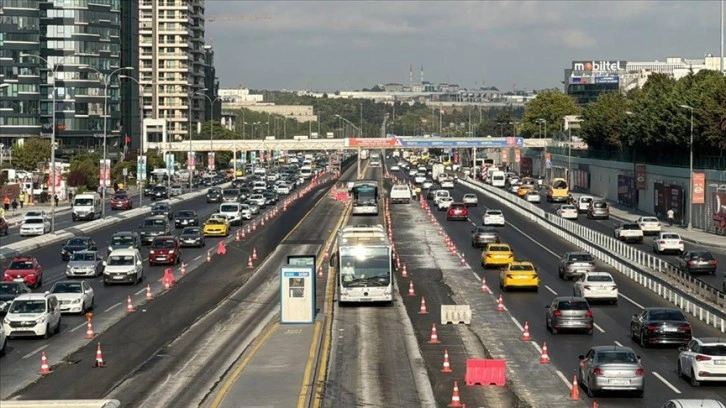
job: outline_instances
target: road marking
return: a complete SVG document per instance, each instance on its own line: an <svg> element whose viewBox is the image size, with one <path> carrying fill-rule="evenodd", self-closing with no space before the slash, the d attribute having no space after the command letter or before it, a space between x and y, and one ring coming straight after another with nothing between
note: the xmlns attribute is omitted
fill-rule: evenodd
<svg viewBox="0 0 726 408"><path fill-rule="evenodd" d="M558 295L557 292L547 285L545 285L545 288L549 291L556 296Z"/></svg>
<svg viewBox="0 0 726 408"><path fill-rule="evenodd" d="M653 370L652 374L677 394L681 394L681 391L678 389L664 378L659 374Z"/></svg>
<svg viewBox="0 0 726 408"><path fill-rule="evenodd" d="M309 386L308 381L314 368L313 367L317 351L318 341L311 341L310 347L307 361L303 376L303 384L298 397L297 408L304 408L307 394L307 390ZM314 340L319 339L322 323L316 321L314 329L313 338Z"/></svg>
<svg viewBox="0 0 726 408"><path fill-rule="evenodd" d="M192 260L195 261L196 261L202 258L202 257L203 256L199 255L197 256Z"/></svg>
<svg viewBox="0 0 726 408"><path fill-rule="evenodd" d="M522 325L519 322L514 316L510 315L510 318L519 329L521 331L523 331L524 330Z"/></svg>
<svg viewBox="0 0 726 408"><path fill-rule="evenodd" d="M632 299L627 296L622 294L623 293L619 293L619 296L630 302L634 305L641 309L644 309L644 306L641 305Z"/></svg>
<svg viewBox="0 0 726 408"><path fill-rule="evenodd" d="M542 353L542 349L540 345L536 342L531 342L531 343L536 350L541 354Z"/></svg>
<svg viewBox="0 0 726 408"><path fill-rule="evenodd" d="M87 326L88 323L86 322L83 323L70 330L70 332L74 332L79 329L83 327Z"/></svg>
<svg viewBox="0 0 726 408"><path fill-rule="evenodd" d="M568 388L569 389L571 389L573 385L565 376L560 370L556 370L556 372L558 376L565 384Z"/></svg>
<svg viewBox="0 0 726 408"><path fill-rule="evenodd" d="M552 255L557 258L560 258L560 256L530 236L520 229L515 226L511 223L508 223L509 226L517 231L537 245L539 246Z"/></svg>
<svg viewBox="0 0 726 408"><path fill-rule="evenodd" d="M49 344L48 344L41 346L38 348L23 356L22 359L26 359L38 353L43 350L49 346Z"/></svg>
<svg viewBox="0 0 726 408"><path fill-rule="evenodd" d="M600 326L595 323L593 323L593 325L596 329L602 333L605 333L605 330L600 327Z"/></svg>
<svg viewBox="0 0 726 408"><path fill-rule="evenodd" d="M138 291L134 293L136 294L134 295L138 295L146 291L146 288L143 288Z"/></svg>
<svg viewBox="0 0 726 408"><path fill-rule="evenodd" d="M623 347L623 344L617 341L614 341L614 345L615 344L618 346Z"/></svg>
<svg viewBox="0 0 726 408"><path fill-rule="evenodd" d="M122 302L119 302L109 307L102 312L110 312L108 311L112 310L117 307L122 305Z"/></svg>

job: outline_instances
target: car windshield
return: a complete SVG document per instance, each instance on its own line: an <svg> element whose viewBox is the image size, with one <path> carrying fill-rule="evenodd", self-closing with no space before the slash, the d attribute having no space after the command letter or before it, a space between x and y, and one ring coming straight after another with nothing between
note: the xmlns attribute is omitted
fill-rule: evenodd
<svg viewBox="0 0 726 408"><path fill-rule="evenodd" d="M207 222L208 225L222 225L226 222L225 221L217 218L212 218L214 219L209 219Z"/></svg>
<svg viewBox="0 0 726 408"><path fill-rule="evenodd" d="M569 256L568 261L571 262L593 262L594 258L589 254L573 254Z"/></svg>
<svg viewBox="0 0 726 408"><path fill-rule="evenodd" d="M588 310L589 306L587 302L577 301L561 301L558 305L558 309L561 310Z"/></svg>
<svg viewBox="0 0 726 408"><path fill-rule="evenodd" d="M192 211L186 210L182 210L177 213L177 217L194 217L195 215L196 214Z"/></svg>
<svg viewBox="0 0 726 408"><path fill-rule="evenodd" d="M580 200L580 202L585 203L589 203L593 201L594 200L590 197L581 197Z"/></svg>
<svg viewBox="0 0 726 408"><path fill-rule="evenodd" d="M510 267L509 271L534 271L534 269L532 265L526 264L512 264Z"/></svg>
<svg viewBox="0 0 726 408"><path fill-rule="evenodd" d="M89 198L76 198L74 201L74 206L92 206L94 201L93 199Z"/></svg>
<svg viewBox="0 0 726 408"><path fill-rule="evenodd" d="M220 209L221 212L236 212L240 209L239 208L237 205L231 204L225 204L227 205L222 205Z"/></svg>
<svg viewBox="0 0 726 408"><path fill-rule="evenodd" d="M596 208L603 208L607 207L607 203L603 202L596 202L592 205Z"/></svg>
<svg viewBox="0 0 726 408"><path fill-rule="evenodd" d="M144 226L149 227L163 227L165 224L164 220L160 219L146 219L144 222Z"/></svg>
<svg viewBox="0 0 726 408"><path fill-rule="evenodd" d="M43 215L43 213L39 211L29 211L24 215L27 217L42 217Z"/></svg>
<svg viewBox="0 0 726 408"><path fill-rule="evenodd" d="M82 293L82 287L80 282L62 282L54 285L52 291L50 292L58 294L63 293Z"/></svg>
<svg viewBox="0 0 726 408"><path fill-rule="evenodd" d="M174 189L182 189L182 186L177 184L176 185L172 185L171 188Z"/></svg>
<svg viewBox="0 0 726 408"><path fill-rule="evenodd" d="M199 235L201 231L200 228L195 227L191 228L187 227L189 228L184 228L182 231L182 235Z"/></svg>
<svg viewBox="0 0 726 408"><path fill-rule="evenodd" d="M478 227L476 232L479 233L487 233L491 234L496 232L496 231L490 228L480 227Z"/></svg>
<svg viewBox="0 0 726 408"><path fill-rule="evenodd" d="M13 270L31 270L35 267L34 266L32 261L12 261L8 267L8 269Z"/></svg>
<svg viewBox="0 0 726 408"><path fill-rule="evenodd" d="M131 236L113 236L112 239L112 245L133 245L134 243L134 238Z"/></svg>
<svg viewBox="0 0 726 408"><path fill-rule="evenodd" d="M553 188L558 189L562 189L567 188L567 183L563 180L558 180L553 182Z"/></svg>
<svg viewBox="0 0 726 408"><path fill-rule="evenodd" d="M570 205L564 205L560 208L562 208L562 210L575 210L576 208L574 206Z"/></svg>
<svg viewBox="0 0 726 408"><path fill-rule="evenodd" d="M500 245L490 245L488 248L489 251L494 252L509 252L511 251L509 247L508 246Z"/></svg>
<svg viewBox="0 0 726 408"><path fill-rule="evenodd" d="M502 212L497 210L490 210L486 212L486 215L491 216L498 216L502 215Z"/></svg>
<svg viewBox="0 0 726 408"><path fill-rule="evenodd" d="M172 249L176 246L173 240L155 240L152 243L151 247L154 249Z"/></svg>
<svg viewBox="0 0 726 408"><path fill-rule="evenodd" d="M13 295L21 293L20 292L20 285L15 284L11 283L0 283L0 294L5 295L9 294Z"/></svg>
<svg viewBox="0 0 726 408"><path fill-rule="evenodd" d="M73 238L68 241L66 245L71 246L85 246L87 243L87 241L83 239L77 238Z"/></svg>
<svg viewBox="0 0 726 408"><path fill-rule="evenodd" d="M640 228L641 227L637 224L624 224L620 227L624 230L639 230Z"/></svg>
<svg viewBox="0 0 726 408"><path fill-rule="evenodd" d="M155 186L154 189L155 192L164 192L166 188L167 187L161 186Z"/></svg>
<svg viewBox="0 0 726 408"><path fill-rule="evenodd" d="M649 317L650 320L666 320L685 321L685 318L681 312L676 310L656 310L650 312Z"/></svg>
<svg viewBox="0 0 726 408"><path fill-rule="evenodd" d="M95 253L86 253L82 252L78 253L79 252L75 253L74 253L71 259L73 261L93 261L97 258Z"/></svg>
<svg viewBox="0 0 726 408"><path fill-rule="evenodd" d="M41 218L27 218L24 223L27 224L41 224L45 221Z"/></svg>
<svg viewBox="0 0 726 408"><path fill-rule="evenodd" d="M613 280L612 276L606 275L591 275L587 277L587 281L590 282L612 282Z"/></svg>
<svg viewBox="0 0 726 408"><path fill-rule="evenodd" d="M716 345L705 345L700 348L700 353L711 356L717 356L726 357L726 345L722 344Z"/></svg>
<svg viewBox="0 0 726 408"><path fill-rule="evenodd" d="M113 256L109 257L108 264L109 265L113 266L132 265L134 264L134 257L132 256L123 256L115 255L117 256Z"/></svg>
<svg viewBox="0 0 726 408"><path fill-rule="evenodd" d="M127 195L123 194L118 194L114 196L115 201L116 200L125 200L129 197Z"/></svg>
<svg viewBox="0 0 726 408"><path fill-rule="evenodd" d="M652 217L644 217L643 219L642 217L642 222L645 223L657 223L660 221L656 218Z"/></svg>
<svg viewBox="0 0 726 408"><path fill-rule="evenodd" d="M45 300L20 300L22 301L15 300L12 304L9 310L9 313L18 314L33 314L44 313L46 310L46 304Z"/></svg>
<svg viewBox="0 0 726 408"><path fill-rule="evenodd" d="M597 362L601 364L634 364L638 363L638 359L636 355L632 352L622 351L607 351L605 352L599 352L597 355Z"/></svg>
<svg viewBox="0 0 726 408"><path fill-rule="evenodd" d="M239 193L239 191L235 189L225 189L227 190L223 190L223 195L234 196L238 195Z"/></svg>
<svg viewBox="0 0 726 408"><path fill-rule="evenodd" d="M662 234L662 239L667 239L680 240L680 236L677 234Z"/></svg>

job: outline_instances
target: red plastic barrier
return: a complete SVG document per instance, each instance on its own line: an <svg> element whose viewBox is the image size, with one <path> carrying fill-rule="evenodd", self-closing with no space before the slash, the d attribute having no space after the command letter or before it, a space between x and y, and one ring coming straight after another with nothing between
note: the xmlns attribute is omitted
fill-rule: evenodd
<svg viewBox="0 0 726 408"><path fill-rule="evenodd" d="M478 385L489 386L487 385L505 386L506 378L506 361L498 359L467 359L466 364L466 369L465 382L467 386Z"/></svg>

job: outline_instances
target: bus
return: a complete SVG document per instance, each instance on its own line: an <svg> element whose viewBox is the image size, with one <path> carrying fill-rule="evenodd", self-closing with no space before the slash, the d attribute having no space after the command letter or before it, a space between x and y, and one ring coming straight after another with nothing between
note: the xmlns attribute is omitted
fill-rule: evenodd
<svg viewBox="0 0 726 408"><path fill-rule="evenodd" d="M352 205L352 215L379 215L378 194L378 182L371 180L361 180L353 183L353 184L350 190L353 198Z"/></svg>
<svg viewBox="0 0 726 408"><path fill-rule="evenodd" d="M547 191L546 198L548 202L567 202L569 199L569 192L568 185L567 181L563 178L554 178L549 186Z"/></svg>
<svg viewBox="0 0 726 408"><path fill-rule="evenodd" d="M381 158L380 153L371 153L370 156L369 166L372 167L380 167L381 165Z"/></svg>
<svg viewBox="0 0 726 408"><path fill-rule="evenodd" d="M331 255L330 265L337 268L338 272L337 277L339 294L338 299L339 304L345 303L376 302L393 302L393 267L391 245L383 225L377 225L351 225L343 227L338 231L337 244L337 250Z"/></svg>

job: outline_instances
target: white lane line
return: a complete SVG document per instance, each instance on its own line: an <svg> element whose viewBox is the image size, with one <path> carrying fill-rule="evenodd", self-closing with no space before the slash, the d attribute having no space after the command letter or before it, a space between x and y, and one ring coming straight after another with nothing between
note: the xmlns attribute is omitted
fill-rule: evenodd
<svg viewBox="0 0 726 408"><path fill-rule="evenodd" d="M653 370L652 374L667 386L677 394L681 394L681 391L669 382L659 374Z"/></svg>
<svg viewBox="0 0 726 408"><path fill-rule="evenodd" d="M85 322L77 326L70 330L70 332L74 332L79 329L87 326L88 322Z"/></svg>
<svg viewBox="0 0 726 408"><path fill-rule="evenodd" d="M545 285L545 288L549 291L556 296L558 295L557 292L547 285Z"/></svg>
<svg viewBox="0 0 726 408"><path fill-rule="evenodd" d="M563 373L559 370L556 371L556 372L559 378L561 379L568 389L571 389L573 385L570 380L567 379Z"/></svg>
<svg viewBox="0 0 726 408"><path fill-rule="evenodd" d="M143 288L139 290L140 291L135 292L135 295L139 295L147 290L145 289L147 288Z"/></svg>
<svg viewBox="0 0 726 408"><path fill-rule="evenodd" d="M605 330L600 327L600 326L595 323L593 323L593 325L596 329L602 333L605 333Z"/></svg>
<svg viewBox="0 0 726 408"><path fill-rule="evenodd" d="M526 237L534 243L542 248L549 253L555 257L559 259L561 257L560 256L551 250L523 231L512 224L510 222L508 225Z"/></svg>
<svg viewBox="0 0 726 408"><path fill-rule="evenodd" d="M119 302L109 307L102 312L108 312L113 309L122 305L122 302Z"/></svg>
<svg viewBox="0 0 726 408"><path fill-rule="evenodd" d="M515 317L510 315L510 318L519 329L520 331L524 331L523 327Z"/></svg>
<svg viewBox="0 0 726 408"><path fill-rule="evenodd" d="M619 296L628 301L637 307L641 309L644 309L644 306L643 306L627 296L621 293L619 293Z"/></svg>
<svg viewBox="0 0 726 408"><path fill-rule="evenodd" d="M542 348L538 343L533 341L531 343L538 352L539 353L541 354L542 352Z"/></svg>
<svg viewBox="0 0 726 408"><path fill-rule="evenodd" d="M196 261L200 259L201 259L201 257L203 256L199 255L197 256L192 260Z"/></svg>
<svg viewBox="0 0 726 408"><path fill-rule="evenodd" d="M43 350L49 346L49 344L48 344L41 346L38 348L23 356L21 359L26 359L38 353Z"/></svg>
<svg viewBox="0 0 726 408"><path fill-rule="evenodd" d="M614 341L614 345L615 344L618 346L623 347L623 344L617 341Z"/></svg>

